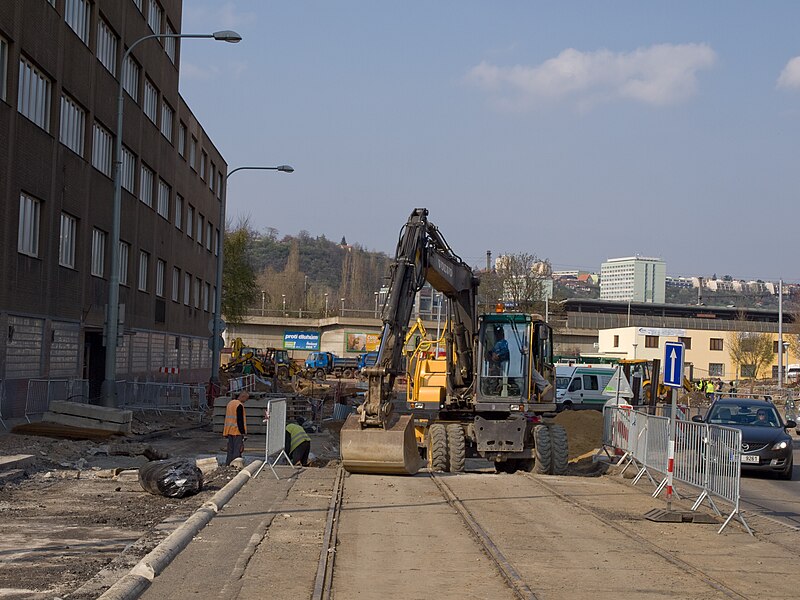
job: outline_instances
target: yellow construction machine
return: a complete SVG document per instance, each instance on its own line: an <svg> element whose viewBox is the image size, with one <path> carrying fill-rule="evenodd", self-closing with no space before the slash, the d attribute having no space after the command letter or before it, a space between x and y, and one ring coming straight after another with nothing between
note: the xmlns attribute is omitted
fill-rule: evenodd
<svg viewBox="0 0 800 600"><path fill-rule="evenodd" d="M466 457L479 456L494 462L498 471L536 468L537 472L563 474L567 464L567 439L563 427L543 420L556 412L551 328L536 315L500 312L477 315L478 277L452 250L435 225L427 221L428 209L415 209L402 229L390 275L389 294L382 313L383 327L376 365L364 369L368 384L364 403L346 421L341 430L341 455L344 468L353 473L414 474L423 465L417 437L424 441L423 450L433 471L463 471ZM430 357L433 342L420 340L409 362L411 395L406 403L395 397L394 379L403 372L404 355L415 294L427 282L449 299L443 335L445 357Z"/></svg>
<svg viewBox="0 0 800 600"><path fill-rule="evenodd" d="M660 376L660 361L651 359L620 359L619 364L629 382L634 382L635 379L639 379L638 385L639 389L638 404L648 404L652 402L651 395L653 377L659 378L655 401L663 401L668 398L673 387L665 386ZM685 393L691 393L694 389L688 378L684 377L682 388Z"/></svg>
<svg viewBox="0 0 800 600"><path fill-rule="evenodd" d="M286 350L273 348L256 349L245 345L244 341L238 337L233 340L231 345L232 351L230 360L220 368L223 372L232 373L240 373L251 372L263 378L271 378L276 376L280 379L287 380L299 373L299 367L290 359Z"/></svg>

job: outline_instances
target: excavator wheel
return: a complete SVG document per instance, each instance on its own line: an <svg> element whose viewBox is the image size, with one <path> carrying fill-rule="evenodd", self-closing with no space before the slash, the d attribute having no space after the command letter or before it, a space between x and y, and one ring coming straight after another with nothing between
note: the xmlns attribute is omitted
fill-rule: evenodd
<svg viewBox="0 0 800 600"><path fill-rule="evenodd" d="M449 470L447 431L444 424L436 423L430 426L428 434L428 457L430 470L434 472L445 472Z"/></svg>
<svg viewBox="0 0 800 600"><path fill-rule="evenodd" d="M289 379L290 374L289 369L286 365L279 365L277 368L277 376L281 379Z"/></svg>
<svg viewBox="0 0 800 600"><path fill-rule="evenodd" d="M568 444L567 433L563 426L556 424L552 424L549 428L552 461L551 472L554 475L566 475L568 464Z"/></svg>
<svg viewBox="0 0 800 600"><path fill-rule="evenodd" d="M361 425L359 414L350 414L340 430L340 449L343 467L350 473L399 474L414 475L421 466L414 430L414 423L412 415L395 415L387 422L385 427Z"/></svg>
<svg viewBox="0 0 800 600"><path fill-rule="evenodd" d="M464 430L462 426L458 424L448 424L446 430L448 447L449 469L452 472L464 472L466 456L466 443Z"/></svg>
<svg viewBox="0 0 800 600"><path fill-rule="evenodd" d="M538 474L550 474L552 466L552 446L549 427L543 425L536 425L533 432L535 448L535 455L534 472Z"/></svg>

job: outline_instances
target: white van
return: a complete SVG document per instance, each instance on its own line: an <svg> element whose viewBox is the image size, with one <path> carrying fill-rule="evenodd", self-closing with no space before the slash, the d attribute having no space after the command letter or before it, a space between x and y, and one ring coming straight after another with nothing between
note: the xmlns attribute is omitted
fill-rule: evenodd
<svg viewBox="0 0 800 600"><path fill-rule="evenodd" d="M593 408L601 411L607 401L615 395L609 392L604 392L611 381L617 374L617 368L605 365L586 365L560 366L556 365L556 399L558 410ZM624 384L620 387L630 389L626 378Z"/></svg>
<svg viewBox="0 0 800 600"><path fill-rule="evenodd" d="M792 382L798 382L800 379L800 364L788 364L787 368L786 377L787 381Z"/></svg>

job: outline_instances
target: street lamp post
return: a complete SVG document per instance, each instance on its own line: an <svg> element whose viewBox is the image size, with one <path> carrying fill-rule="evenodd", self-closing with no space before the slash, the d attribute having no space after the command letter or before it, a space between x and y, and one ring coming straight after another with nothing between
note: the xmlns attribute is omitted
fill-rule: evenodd
<svg viewBox="0 0 800 600"><path fill-rule="evenodd" d="M119 248L121 209L121 182L123 122L124 108L124 78L120 74L119 81L117 103L117 124L115 144L114 177L114 191L112 211L112 222L110 240L110 272L106 313L106 350L104 379L101 392L104 406L116 407L116 352L119 327L119 277L120 273L119 256ZM160 38L206 38L233 43L241 41L241 36L233 31L226 30L207 34L172 34L160 33L144 36L134 41L123 54L122 61L123 68L134 47L144 40Z"/></svg>
<svg viewBox="0 0 800 600"><path fill-rule="evenodd" d="M328 315L328 298L329 294L327 293L324 294L325 304L325 308L324 315L326 319Z"/></svg>
<svg viewBox="0 0 800 600"><path fill-rule="evenodd" d="M265 297L266 295L265 290L261 290L262 302L261 310L261 314L262 318L264 316L265 308Z"/></svg>
<svg viewBox="0 0 800 600"><path fill-rule="evenodd" d="M341 316L343 317L344 312L344 308L345 298L342 298L340 299L341 303Z"/></svg>
<svg viewBox="0 0 800 600"><path fill-rule="evenodd" d="M378 319L378 300L379 292L375 290L374 294L375 302L374 317Z"/></svg>
<svg viewBox="0 0 800 600"><path fill-rule="evenodd" d="M282 310L284 314L283 315L285 318L286 314L286 295L284 294L282 294Z"/></svg>
<svg viewBox="0 0 800 600"><path fill-rule="evenodd" d="M212 389L212 393L218 388L219 382L220 355L221 351L220 343L222 322L221 321L221 306L224 254L225 211L227 199L227 182L231 175L242 170L271 170L291 173L295 170L289 165L283 165L274 167L262 166L244 166L235 168L227 173L225 185L220 202L219 223L219 230L216 266L216 289L212 331L212 360L210 381Z"/></svg>

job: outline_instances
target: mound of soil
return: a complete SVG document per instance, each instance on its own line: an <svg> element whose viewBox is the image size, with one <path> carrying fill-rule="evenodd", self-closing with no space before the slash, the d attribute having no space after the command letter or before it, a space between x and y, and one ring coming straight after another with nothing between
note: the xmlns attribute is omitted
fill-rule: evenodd
<svg viewBox="0 0 800 600"><path fill-rule="evenodd" d="M569 448L569 459L573 459L592 451L601 448L603 431L603 416L599 411L591 410L566 410L559 413L555 418L555 422L563 426L567 433Z"/></svg>

